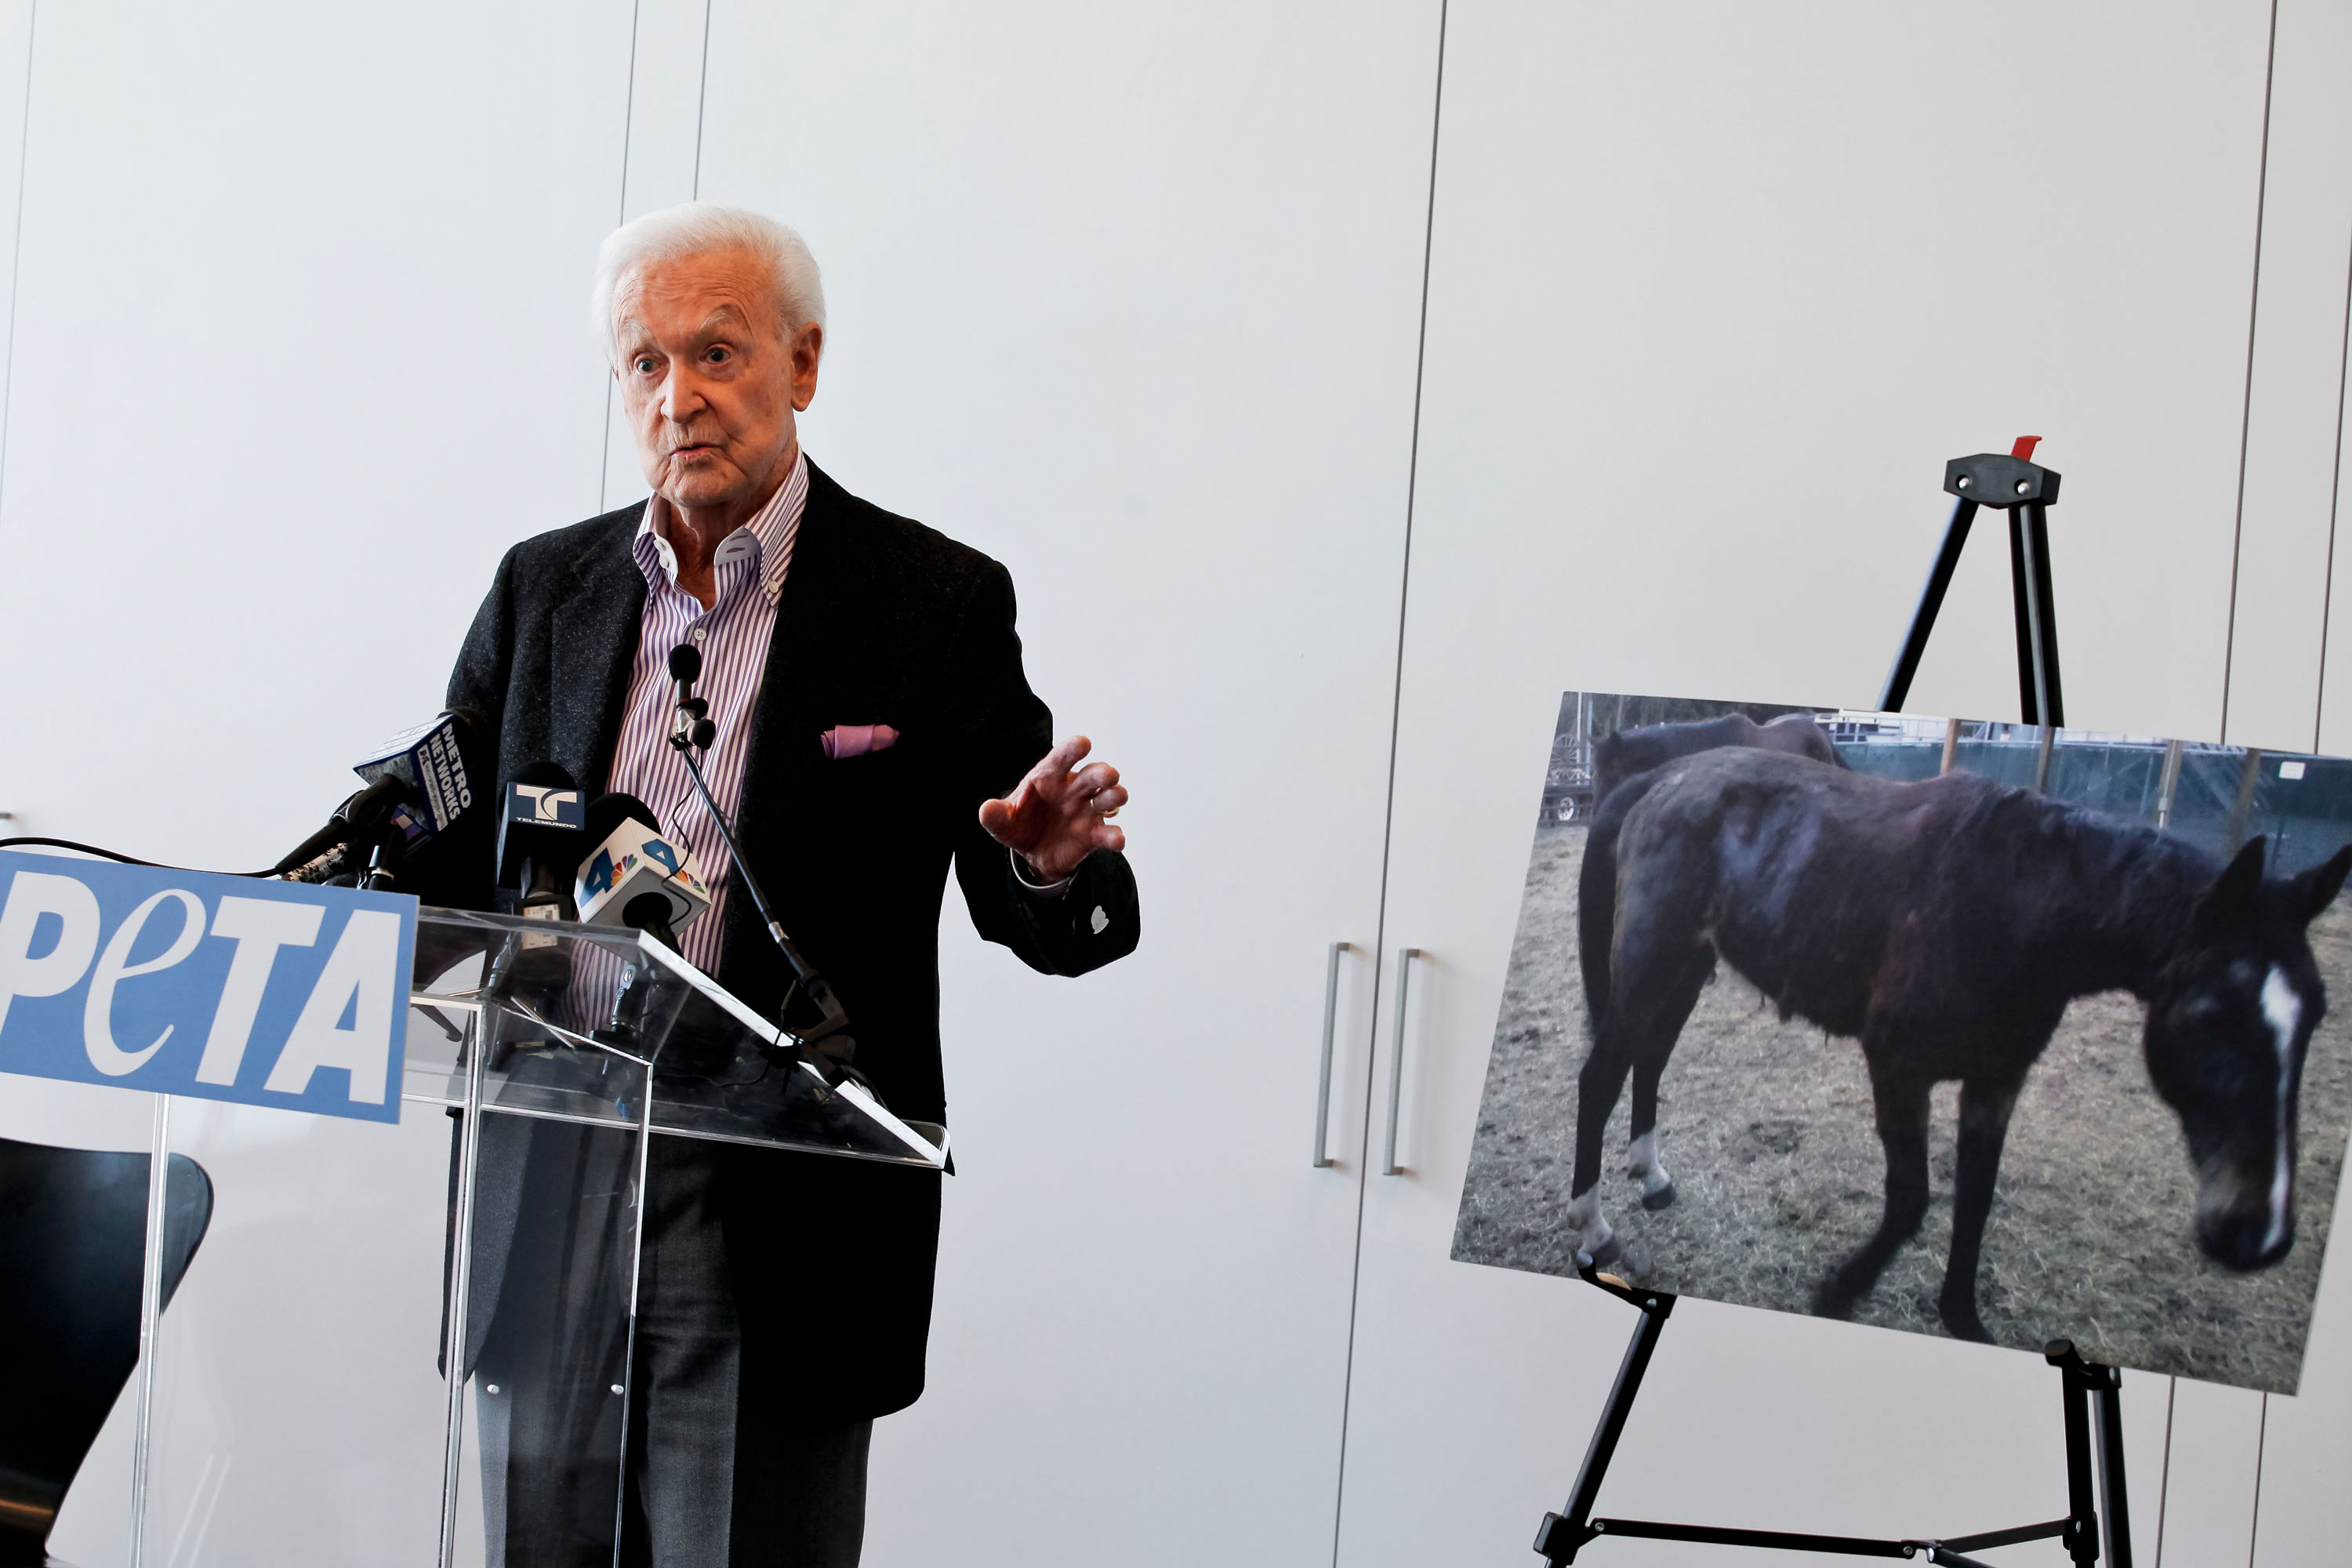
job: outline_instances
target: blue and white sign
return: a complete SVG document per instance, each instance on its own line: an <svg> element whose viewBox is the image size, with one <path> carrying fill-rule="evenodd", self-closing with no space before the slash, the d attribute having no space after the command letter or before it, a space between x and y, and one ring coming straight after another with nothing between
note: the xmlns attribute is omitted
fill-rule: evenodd
<svg viewBox="0 0 2352 1568"><path fill-rule="evenodd" d="M406 1005L415 942L417 901L412 897L0 850L0 1071L383 1121L396 1121Z"/></svg>

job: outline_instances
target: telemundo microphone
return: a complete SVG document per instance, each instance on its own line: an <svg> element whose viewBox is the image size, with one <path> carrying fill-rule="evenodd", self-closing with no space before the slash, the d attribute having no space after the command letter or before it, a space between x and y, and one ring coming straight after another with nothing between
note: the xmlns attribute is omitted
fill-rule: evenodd
<svg viewBox="0 0 2352 1568"><path fill-rule="evenodd" d="M567 770L550 761L527 765L505 784L498 837L498 885L516 913L534 919L569 921L579 918L572 904L572 879L585 848L586 809L583 795Z"/></svg>
<svg viewBox="0 0 2352 1568"><path fill-rule="evenodd" d="M534 921L567 921L577 919L571 903L572 877L584 847L584 806L571 774L557 763L541 762L524 766L502 786L497 843L499 903L504 910ZM504 996L515 987L553 988L571 979L570 957L554 931L511 931L492 962L485 994Z"/></svg>
<svg viewBox="0 0 2352 1568"><path fill-rule="evenodd" d="M464 758L465 746L480 725L474 714L454 709L387 740L353 768L365 785L338 806L327 824L287 854L267 874L290 880L320 883L349 870L350 852L365 844L372 849L369 881L380 887L390 880L402 860L446 831L473 803L471 782Z"/></svg>
<svg viewBox="0 0 2352 1568"><path fill-rule="evenodd" d="M710 902L710 894L687 847L665 836L654 813L635 796L615 791L599 797L585 807L583 841L594 846L583 857L573 894L581 921L590 923L620 923L641 930L675 952L682 951L677 931L701 914Z"/></svg>

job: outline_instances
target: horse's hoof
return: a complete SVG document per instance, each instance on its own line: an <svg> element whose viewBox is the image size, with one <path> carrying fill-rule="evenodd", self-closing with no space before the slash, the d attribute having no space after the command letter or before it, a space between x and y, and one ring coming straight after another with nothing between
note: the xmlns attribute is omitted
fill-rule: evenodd
<svg viewBox="0 0 2352 1568"><path fill-rule="evenodd" d="M1654 1212L1667 1208L1675 1203L1676 1194L1675 1185L1671 1182L1655 1191L1644 1193L1642 1198L1643 1208Z"/></svg>
<svg viewBox="0 0 2352 1568"><path fill-rule="evenodd" d="M1842 1321L1850 1319L1858 1301L1860 1293L1842 1285L1837 1277L1833 1276L1816 1289L1811 1305L1812 1315Z"/></svg>
<svg viewBox="0 0 2352 1568"><path fill-rule="evenodd" d="M1595 1268L1606 1267L1617 1261L1623 1254L1623 1243L1613 1234L1598 1247L1592 1248L1587 1253Z"/></svg>
<svg viewBox="0 0 2352 1568"><path fill-rule="evenodd" d="M1961 1304L1939 1303L1939 1316L1948 1332L1957 1340L1985 1343L1995 1342L1971 1303Z"/></svg>

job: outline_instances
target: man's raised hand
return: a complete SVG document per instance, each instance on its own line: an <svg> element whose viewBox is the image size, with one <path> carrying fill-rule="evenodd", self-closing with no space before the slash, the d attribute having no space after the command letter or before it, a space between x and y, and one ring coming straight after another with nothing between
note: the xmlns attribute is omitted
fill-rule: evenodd
<svg viewBox="0 0 2352 1568"><path fill-rule="evenodd" d="M1035 880L1049 884L1066 879L1087 855L1097 849L1119 850L1126 845L1123 832L1108 821L1129 798L1116 768L1100 762L1079 767L1091 750L1090 739L1081 734L1064 741L1040 760L1008 797L987 801L980 807L980 823L992 837L1021 856Z"/></svg>

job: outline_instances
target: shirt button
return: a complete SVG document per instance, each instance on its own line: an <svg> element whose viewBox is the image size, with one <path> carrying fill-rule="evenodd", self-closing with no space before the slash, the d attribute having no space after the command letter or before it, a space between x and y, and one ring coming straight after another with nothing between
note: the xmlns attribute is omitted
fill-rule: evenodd
<svg viewBox="0 0 2352 1568"><path fill-rule="evenodd" d="M699 645L705 640L706 633L706 627L698 624L692 630L690 635L693 641Z"/></svg>

